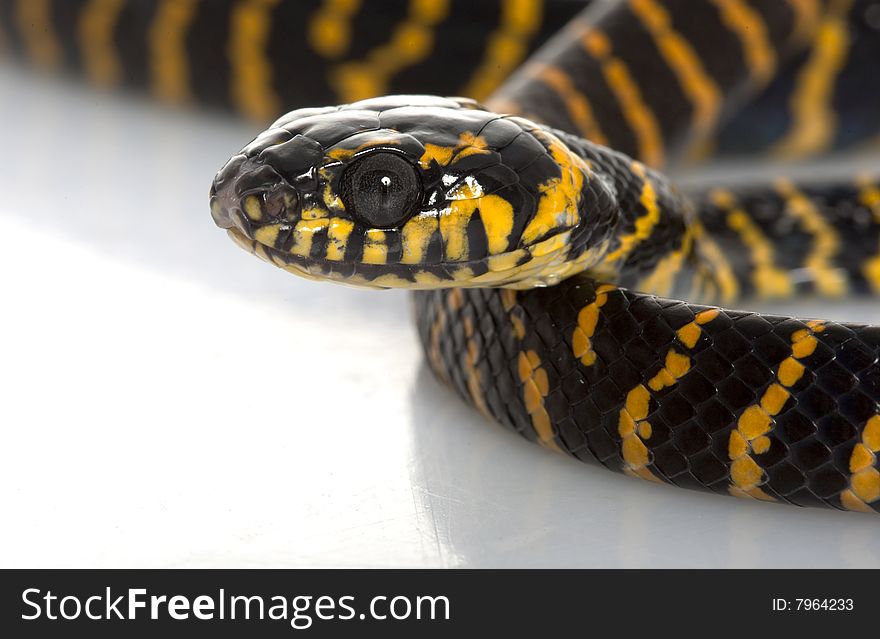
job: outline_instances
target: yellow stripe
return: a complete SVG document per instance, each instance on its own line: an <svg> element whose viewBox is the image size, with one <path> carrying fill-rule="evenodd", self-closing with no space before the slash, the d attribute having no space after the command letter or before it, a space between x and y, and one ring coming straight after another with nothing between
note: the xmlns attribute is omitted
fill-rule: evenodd
<svg viewBox="0 0 880 639"><path fill-rule="evenodd" d="M695 252L700 255L705 263L711 267L712 278L718 287L718 293L721 302L730 303L738 297L740 292L740 286L732 267L725 254L699 221L690 223L695 245Z"/></svg>
<svg viewBox="0 0 880 639"><path fill-rule="evenodd" d="M728 191L720 189L711 192L711 198L714 204L727 213L726 221L728 226L737 233L742 244L749 249L753 266L751 274L752 284L759 296L767 298L790 297L794 290L789 274L775 265L773 245L758 226L743 209L737 206L735 197Z"/></svg>
<svg viewBox="0 0 880 639"><path fill-rule="evenodd" d="M523 385L523 398L525 407L530 417L539 442L546 447L556 451L561 452L555 441L551 419L545 405L545 399L549 392L549 381L546 371L542 366L538 354L532 350L520 352L518 358L518 371L520 380Z"/></svg>
<svg viewBox="0 0 880 639"><path fill-rule="evenodd" d="M580 133L587 139L597 144L607 144L608 140L601 131L589 101L574 85L569 76L563 71L554 66L537 63L529 66L529 72L546 85L557 93L565 105L568 113Z"/></svg>
<svg viewBox="0 0 880 639"><path fill-rule="evenodd" d="M106 88L115 86L121 81L122 71L113 39L115 27L124 4L124 0L91 0L84 9L79 21L77 33L87 75L94 85Z"/></svg>
<svg viewBox="0 0 880 639"><path fill-rule="evenodd" d="M518 357L518 376L523 386L522 390L524 406L531 419L532 425L540 444L557 452L562 452L555 440L551 419L545 405L545 399L549 392L549 379L538 354L533 350L520 350ZM517 305L517 292L510 289L502 289L500 294L502 305L510 320L517 340L523 340L526 334L526 329L522 319L522 309Z"/></svg>
<svg viewBox="0 0 880 639"><path fill-rule="evenodd" d="M50 0L19 0L16 4L16 18L18 29L22 36L28 57L37 66L44 69L56 69L61 65L63 53L53 28L51 15Z"/></svg>
<svg viewBox="0 0 880 639"><path fill-rule="evenodd" d="M405 68L424 60L430 53L434 43L433 28L447 16L449 8L449 0L410 0L408 15L394 30L391 40L368 53L364 60L348 62L338 65L330 74L330 81L342 101L350 102L385 94L390 78Z"/></svg>
<svg viewBox="0 0 880 639"><path fill-rule="evenodd" d="M467 343L464 358L464 367L468 389L475 407L485 416L489 419L493 419L485 400L482 387L482 377L477 365L480 358L479 342L474 337L475 333L472 316L464 316L463 325Z"/></svg>
<svg viewBox="0 0 880 639"><path fill-rule="evenodd" d="M730 473L732 482L728 491L735 496L770 501L775 500L759 487L766 481L765 473L751 455L767 453L771 445L768 435L775 426L775 418L783 409L790 396L790 389L798 383L806 370L805 366L799 361L813 354L818 346L816 335L826 329L821 321L807 322L807 328L796 331L791 336L791 355L778 366L776 379L767 389L757 403L749 406L741 413L735 430L731 431L728 446L728 452L731 462Z"/></svg>
<svg viewBox="0 0 880 639"><path fill-rule="evenodd" d="M329 223L327 234L327 243L325 255L326 259L334 261L341 261L344 257L345 252L350 235L354 228L354 224L351 220L347 220L343 218L332 218Z"/></svg>
<svg viewBox="0 0 880 639"><path fill-rule="evenodd" d="M859 199L861 203L872 211L875 224L880 225L880 190L868 177L859 179L860 189ZM863 266L862 270L872 289L876 294L880 294L880 248L879 246L876 255L866 260Z"/></svg>
<svg viewBox="0 0 880 639"><path fill-rule="evenodd" d="M612 44L605 34L597 30L588 30L582 38L582 44L591 55L601 62L603 74L622 109L624 118L629 124L637 140L639 149L638 158L651 166L661 166L664 161L664 146L660 129L654 114L644 101L638 86L624 62L611 54Z"/></svg>
<svg viewBox="0 0 880 639"><path fill-rule="evenodd" d="M572 347L574 356L585 366L592 366L596 361L597 355L592 346L592 342L602 308L607 301L608 293L617 289L614 285L604 284L596 288L596 296L594 300L580 310L577 318L578 322L572 334Z"/></svg>
<svg viewBox="0 0 880 639"><path fill-rule="evenodd" d="M850 37L847 16L852 0L836 0L830 13L819 25L810 57L798 74L795 88L789 103L792 117L792 123L787 133L771 150L771 154L783 159L794 159L822 152L831 144L838 125L838 120L831 103L836 79L845 66L850 44Z"/></svg>
<svg viewBox="0 0 880 639"><path fill-rule="evenodd" d="M557 138L539 129L531 130L531 134L540 140L560 169L560 176L549 180L539 186L537 208L535 213L522 232L521 241L525 244L532 244L550 232L574 228L580 220L579 206L582 195L583 182L590 173L590 168L585 160L571 151Z"/></svg>
<svg viewBox="0 0 880 639"><path fill-rule="evenodd" d="M351 22L361 5L360 0L324 0L320 9L316 11L309 24L308 33L308 41L313 50L324 57L334 59L342 57L348 51L351 44Z"/></svg>
<svg viewBox="0 0 880 639"><path fill-rule="evenodd" d="M629 0L630 7L651 34L662 56L678 78L682 89L693 104L694 110L692 121L695 131L700 134L706 134L712 129L717 119L721 105L721 93L717 85L708 74L701 63L697 54L684 37L672 29L670 17L665 9L654 0Z"/></svg>
<svg viewBox="0 0 880 639"><path fill-rule="evenodd" d="M325 219L318 219L314 220L302 220L297 223L293 231L293 244L289 253L303 257L308 257L310 253L314 236L320 233L325 233L331 220Z"/></svg>
<svg viewBox="0 0 880 639"><path fill-rule="evenodd" d="M868 420L863 429L861 439L854 447L849 463L850 479L849 488L841 492L841 503L849 510L865 512L876 512L868 505L880 499L880 472L877 468L877 454L880 450L880 413Z"/></svg>
<svg viewBox="0 0 880 639"><path fill-rule="evenodd" d="M172 103L182 103L191 99L190 74L186 44L186 33L192 22L196 12L198 0L162 0L157 9L156 14L149 28L148 37L152 90L160 99Z"/></svg>
<svg viewBox="0 0 880 639"><path fill-rule="evenodd" d="M676 280L676 276L680 273L686 256L690 254L693 246L695 229L695 225L691 225L683 232L680 246L660 259L651 272L638 283L635 288L643 292L662 296L671 294Z"/></svg>
<svg viewBox="0 0 880 639"><path fill-rule="evenodd" d="M373 229L367 229L364 240L363 253L361 261L366 264L385 264L387 260L387 254L388 250L386 242L386 235L384 231Z"/></svg>
<svg viewBox="0 0 880 639"><path fill-rule="evenodd" d="M439 228L443 242L445 261L465 261L469 259L469 244L467 234L467 226L478 205L479 200L453 200L442 212L439 219Z"/></svg>
<svg viewBox="0 0 880 639"><path fill-rule="evenodd" d="M488 38L484 57L461 92L461 94L479 100L487 98L502 81L517 67L527 54L530 41L541 24L542 16L542 0L503 0L501 7L501 19L499 27Z"/></svg>
<svg viewBox="0 0 880 639"><path fill-rule="evenodd" d="M644 442L652 437L652 427L648 419L652 394L673 386L691 370L692 363L689 356L671 347L666 354L664 365L658 373L648 381L647 385L639 384L627 393L624 406L619 413L618 432L621 438L621 453L624 463L623 469L626 474L658 483L662 481L649 467L652 462L650 452ZM677 330L677 336L684 346L691 350L696 344L702 332L701 326L714 320L719 314L718 309L710 309L696 314L694 321Z"/></svg>
<svg viewBox="0 0 880 639"><path fill-rule="evenodd" d="M766 84L772 77L776 68L776 56L768 35L766 25L761 15L742 0L711 0L718 8L722 21L730 30L736 34L742 43L745 58L749 68L752 80L761 85Z"/></svg>
<svg viewBox="0 0 880 639"><path fill-rule="evenodd" d="M788 180L779 180L777 184L777 190L786 200L786 214L796 218L804 230L814 237L812 250L803 263L815 281L815 286L820 294L831 297L839 297L846 294L848 286L844 274L833 266L832 261L840 249L840 239L837 232L822 216L813 203Z"/></svg>
<svg viewBox="0 0 880 639"><path fill-rule="evenodd" d="M794 26L792 32L791 42L804 44L811 40L822 17L823 9L822 0L786 0L793 12L794 22Z"/></svg>
<svg viewBox="0 0 880 639"><path fill-rule="evenodd" d="M272 86L272 65L267 56L266 50L272 27L272 13L280 0L244 0L234 6L231 16L231 29L227 52L231 61L231 96L234 104L238 110L249 117L263 121L271 119L279 110L279 99Z"/></svg>
<svg viewBox="0 0 880 639"><path fill-rule="evenodd" d="M441 344L441 339L447 323L447 317L446 306L441 300L435 304L435 316L429 332L430 338L430 347L428 353L429 361L434 372L439 375L442 380L448 381L448 376L442 355ZM447 295L444 297L448 301L451 296Z"/></svg>
<svg viewBox="0 0 880 639"><path fill-rule="evenodd" d="M637 245L649 237L660 220L661 214L658 204L656 190L652 181L647 177L644 165L635 161L631 165L632 172L640 178L642 183L639 201L645 210L645 213L637 218L634 223L635 228L632 233L620 235L620 246L605 258L606 262L611 263L626 258Z"/></svg>

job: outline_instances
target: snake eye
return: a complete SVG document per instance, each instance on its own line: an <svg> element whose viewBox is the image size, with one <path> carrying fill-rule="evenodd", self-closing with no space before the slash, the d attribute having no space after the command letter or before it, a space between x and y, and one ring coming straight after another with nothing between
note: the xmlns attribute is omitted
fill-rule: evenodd
<svg viewBox="0 0 880 639"><path fill-rule="evenodd" d="M392 228L399 225L411 215L421 199L421 187L419 177L414 167L407 161L395 153L381 152L367 155L354 161L343 173L341 183L341 197L348 211L363 222L373 228Z"/></svg>

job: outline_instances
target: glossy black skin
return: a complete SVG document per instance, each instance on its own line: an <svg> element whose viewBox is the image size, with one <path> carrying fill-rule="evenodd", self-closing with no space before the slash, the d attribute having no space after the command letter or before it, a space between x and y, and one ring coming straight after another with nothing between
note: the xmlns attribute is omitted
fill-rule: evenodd
<svg viewBox="0 0 880 639"><path fill-rule="evenodd" d="M880 216L860 200L865 189L864 183L828 180L819 178L799 185L799 190L815 209L818 216L834 233L839 247L829 259L829 265L846 283L845 295L877 295L879 282L870 280L866 273L866 265L880 253ZM750 184L734 183L729 190L736 195L736 207L748 212L750 221L758 228L773 248L773 264L785 273L796 272L791 295L798 297L823 294L812 272L804 267L816 247L817 237L790 215L790 204L772 184ZM729 210L714 203L710 192L695 188L691 195L705 228L733 264L733 270L740 275L739 280L742 296L747 298L761 294L755 287L756 267L753 254L743 250L742 239L729 223ZM867 182L876 186L879 181L876 177Z"/></svg>
<svg viewBox="0 0 880 639"><path fill-rule="evenodd" d="M880 57L880 3L876 0L856 0L848 13L848 35L850 42L844 66L832 79L830 107L835 119L835 128L827 147L820 149L820 153L869 146L880 133L880 77L875 70L876 62ZM783 139L791 124L792 114L788 105L799 78L814 51L808 50L799 53L777 78L727 124L717 135L714 142L718 155L747 157L766 152Z"/></svg>
<svg viewBox="0 0 880 639"><path fill-rule="evenodd" d="M585 273L548 287L518 293L490 288L438 290L415 294L418 329L433 370L466 400L506 426L576 458L619 470L628 468L619 418L632 389L649 385L668 365L670 352L687 359L689 366L651 394L644 421L650 422L651 434L639 436L648 452L644 470L659 481L721 493L730 493L733 479L730 442L742 416L774 382L800 334L807 331L816 348L798 358L804 373L790 386L790 397L774 416L767 449L748 454L760 470L757 488L770 500L802 505L878 511L880 500L852 501L853 461L867 434L866 424L880 411L880 329L827 322L819 329L800 320L721 310L701 325L692 346L680 333L706 313L705 308L622 289L606 289ZM241 198L260 193L265 215L284 219L317 193L318 177L309 171L339 139L304 139L297 152L268 151L277 132L258 140L222 170L215 187L215 221L255 236L269 222L245 218ZM672 158L694 138L714 132L699 129L695 108L630 4L584 13L584 20L607 35L615 53L625 62L660 124L665 155ZM717 127L762 87L751 78L740 46L711 4L686 0L654 0L670 16L672 28L688 42L723 96ZM337 101L326 71L333 66L304 48L306 15L320 6L314 2L283 2L273 14L267 54L272 74L268 86L286 106ZM497 14L498 3L456 2L450 19L437 28L435 55L392 78L389 91L424 90L423 78L432 76L435 93L454 93L461 84L460 70L484 48L485 21L456 19ZM576 24L536 57L537 62L555 65L589 101L611 147L638 157L642 150L595 58L588 58L580 45L582 24ZM233 0L202 3L185 43L194 101L240 107L231 97L231 66L217 55L227 41ZM583 210L585 223L577 237L610 235L614 242L633 229L638 216L637 178L627 157L566 137L568 147L596 162L617 193L597 209ZM663 192L660 222L623 267L609 274L628 285L651 271L680 245L683 225L692 229L695 212L660 176L650 175ZM863 235L845 235L851 246L837 256L855 290L871 285L858 271L871 252L877 222L864 222L867 208L853 204L855 190L805 189L813 202L825 198L819 216L835 226L857 221ZM150 83L146 29L154 16L157 3L137 0L125 3L112 35L123 72L122 85L142 87ZM524 69L493 97L572 136L581 134L566 103ZM771 219L784 207L770 188L758 186L756 195L742 194L749 207L771 212L755 218L779 251L782 265L800 265L822 233L797 235ZM856 67L835 105L843 115L854 104L857 116L835 144L857 143L876 125L875 110L857 111L878 93L875 74ZM781 66L798 54L792 3L765 0L745 3L760 14ZM50 0L50 21L59 37L64 68L85 68L75 29L87 0ZM400 1L381 4L388 14L358 15L354 59L387 38L403 11ZM354 239L342 260L330 267L318 262L321 245L293 261L323 277L381 276L389 266L357 266L358 244ZM725 247L743 291L752 267L719 214L700 202L709 236ZM3 38L13 51L26 50L11 1L0 2ZM596 361L585 365L574 336L584 323L581 314L601 301L589 339ZM454 272L429 248L434 274L454 279ZM561 11L543 24L576 11L571 3L547 3ZM344 161L327 168L331 183L344 175ZM869 30L859 51L873 51ZM573 256L595 244L585 241L573 247ZM695 250L685 257L699 264L706 257ZM284 238L276 253L265 256L282 261ZM425 134L442 135L445 129L433 127ZM867 471L878 470L876 455Z"/></svg>
<svg viewBox="0 0 880 639"><path fill-rule="evenodd" d="M485 403L492 418L533 442L538 439L524 402L517 370L520 352L536 351L548 376L551 390L544 403L553 423L553 440L560 449L579 460L621 472L625 465L620 449L619 416L628 390L657 374L670 348L691 356L693 371L674 386L654 395L649 419L654 432L645 442L650 452L650 470L664 483L728 495L731 484L728 445L738 415L757 400L772 381L781 361L790 355L791 336L806 324L790 318L727 310L705 326L698 344L689 350L677 340L675 331L692 320L703 307L617 289L607 297L593 342L599 357L596 364L586 368L570 355L578 311L595 300L597 283L587 277L574 277L554 287L519 293L515 307L507 310L495 290L462 290L462 300L451 311L447 292L417 292L416 322L432 369L466 401L473 404L464 362L471 341L457 327L467 320L495 329L480 329L475 339L480 353L476 370L487 381ZM772 499L793 505L844 508L840 495L849 486L849 461L863 425L876 412L880 391L880 328L831 324L818 337L821 346L804 362L809 370L774 423L769 451L752 457L764 472L761 488ZM525 326L525 339L517 339L510 318L516 316ZM445 314L439 339L431 334L440 314ZM431 358L431 341L441 344L441 358Z"/></svg>
<svg viewBox="0 0 880 639"><path fill-rule="evenodd" d="M211 193L215 221L223 228L234 228L253 241L261 227L274 224L283 227L271 245L263 247L278 261L299 266L316 275L347 279L357 275L368 283L383 275L395 275L417 288L416 273L428 273L455 286L468 285L455 277L460 268L467 268L474 278L487 273L490 254L488 232L475 214L467 228L468 254L465 260L450 260L439 228L431 234L423 260L416 264L404 264L404 225L416 216L439 217L450 203L450 193L464 183L479 184L484 192L508 202L515 213L510 234L502 253L526 248L562 231L572 231L566 249L574 260L589 247L606 244L611 247L640 211L629 203L639 195L631 186L632 175L623 169L631 161L613 152L577 140L577 152L592 163L593 171L582 173L583 185L579 194L580 223L575 227L559 226L531 241L523 240L523 232L538 212L542 186L560 177L560 167L546 146L549 139L535 136L548 131L521 119L502 117L466 100L413 96L394 96L326 109L302 109L284 116L228 162L215 178ZM344 178L360 160L391 152L414 168L419 186L414 208L394 223L374 226L357 214L355 203L345 204L348 188ZM328 234L315 234L308 257L291 253L292 231L307 209L354 223L341 260L326 260ZM422 161L427 144L445 148L457 147L464 135L482 139L488 148L446 165ZM366 232L372 228L382 228L388 256L382 265L362 262ZM663 220L678 232L686 226L669 192ZM253 195L261 200L268 214L256 221L247 217L244 202ZM654 264L658 256L646 252L633 259L632 276ZM328 205L327 189L342 201ZM527 256L517 264L529 265Z"/></svg>
<svg viewBox="0 0 880 639"><path fill-rule="evenodd" d="M265 56L270 68L269 89L278 97L278 111L324 104L334 104L345 100L333 82L333 71L340 63L362 60L373 50L390 41L395 31L411 11L409 0L383 0L363 3L350 20L351 47L337 57L324 56L310 44L313 17L326 6L323 0L284 0L268 10L270 16ZM448 14L431 29L432 43L430 55L392 76L386 90L390 93L424 91L424 78L430 77L432 92L440 95L462 95L469 78L461 73L463 68L476 69L486 56L490 35L502 27L506 6L498 0L450 0ZM191 98L197 104L236 110L267 123L278 113L262 116L245 111L234 97L234 72L229 55L231 22L236 9L249 3L242 0L213 0L197 3L184 43ZM126 0L114 22L112 42L121 68L120 85L140 91L151 90L151 58L149 26L155 18L160 4L157 0ZM61 50L60 69L79 75L86 74L86 64L77 35L77 24L91 0L48 0L48 13ZM568 0L544 0L538 13L540 21L524 40L526 53L537 48L588 3ZM26 40L17 27L16 0L0 0L0 40L9 44L6 52L0 46L0 56L8 53L28 59ZM457 64L446 64L453 58Z"/></svg>
<svg viewBox="0 0 880 639"><path fill-rule="evenodd" d="M868 423L880 412L880 329L829 323L815 325L791 318L762 316L748 312L718 311L602 285L585 273L553 286L514 293L497 289L459 289L416 292L415 307L418 328L431 369L470 403L495 420L529 438L583 460L664 483L798 505L877 511L880 500L855 497L853 461ZM640 180L630 159L557 130L567 147L601 171L620 214L611 228L614 243L635 230L635 221L646 214L641 198L647 181L659 192L660 218L644 243L637 246L625 266L612 273L618 283L632 284L661 265L660 258L685 247L681 240L699 217L705 235L720 246L729 260L739 292L749 292L750 256L710 197L698 196L691 205L660 176L649 172ZM783 254L782 267L802 270L819 238L781 223L786 201L771 185L737 191L756 224ZM848 272L856 287L865 287L855 274L877 247L877 232L854 187L827 187L804 191L821 218L835 227L861 218L862 240L849 251ZM747 448L747 458L760 475L750 484L737 472L732 442L747 426L744 415L785 379L788 399L772 414L765 447ZM512 80L500 94L503 99L517 98L525 111L540 108L542 120L573 130L560 105L541 98L544 85L525 75ZM637 411L630 397L637 388L652 388L644 417L651 430L638 438L645 450L644 463L634 464L632 452L627 453L622 414ZM693 134L693 114L672 105L672 112L685 114L664 120L664 139L670 150ZM462 129L422 118L421 142L437 138L442 146L452 144ZM589 64L573 52L551 50L540 55L576 78ZM741 95L749 83L748 74L732 65L715 79L728 96ZM679 269L682 288L707 260L696 241ZM608 13L597 25L612 33L633 19L625 9ZM224 175L246 175L254 169L237 160L219 175L217 197L225 197ZM587 329L595 360L586 364L574 335ZM670 364L670 356L688 362L656 389L652 386ZM792 381L782 374L783 364L795 356L804 373ZM792 24L782 12L773 21L783 43ZM331 111L325 117L326 130L340 137L339 123ZM546 392L535 393L536 370L546 379ZM797 346L802 339L815 341L813 350L801 354ZM595 306L595 325L584 322L582 313ZM693 344L686 339L688 325L695 327L701 318ZM705 48L702 58L716 61L718 53ZM269 134L255 149L279 140ZM632 60L633 68L644 74L647 67ZM601 106L601 89L589 94ZM332 139L317 144L325 154ZM369 267L385 274L393 266Z"/></svg>

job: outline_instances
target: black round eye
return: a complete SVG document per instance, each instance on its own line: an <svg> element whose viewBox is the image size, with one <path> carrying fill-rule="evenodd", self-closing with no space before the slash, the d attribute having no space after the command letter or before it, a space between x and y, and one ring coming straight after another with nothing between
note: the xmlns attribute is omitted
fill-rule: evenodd
<svg viewBox="0 0 880 639"><path fill-rule="evenodd" d="M392 228L398 226L413 213L421 198L421 187L419 177L414 167L399 155L389 152L371 153L354 161L343 173L341 183L341 195L347 210L353 215L372 228Z"/></svg>

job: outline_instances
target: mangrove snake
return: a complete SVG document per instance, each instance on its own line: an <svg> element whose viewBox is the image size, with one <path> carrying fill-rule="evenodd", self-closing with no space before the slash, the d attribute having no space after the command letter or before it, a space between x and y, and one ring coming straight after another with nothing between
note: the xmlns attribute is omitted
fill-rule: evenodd
<svg viewBox="0 0 880 639"><path fill-rule="evenodd" d="M779 180L721 188L678 189L655 168L685 155L691 158L764 144L777 157L799 157L851 145L878 126L877 110L867 116L850 94L851 107L831 110L835 74L867 78L880 15L873 3L842 0L632 0L591 5L488 97L484 106L472 99L403 95L358 100L340 107L300 108L281 117L220 169L211 190L212 217L241 247L299 276L369 287L412 289L418 331L433 372L487 417L553 450L643 479L760 500L872 512L880 510L880 328L698 306L690 301L730 303L745 295L772 297L880 292L880 189L869 173L850 182ZM277 25L304 28L280 18L293 3L244 0L222 4L232 76L227 94L242 110L261 117L279 105L278 74L268 83L269 51L297 45L297 37L268 38ZM424 39L440 28L453 5L464 22L473 5L413 1L398 33L355 63L338 63L331 74L339 94L376 93L427 55ZM162 10L176 14L178 56L197 46L180 35L194 18L197 3L178 1L140 9L154 29L149 74L155 91L183 98L193 87L157 61ZM330 58L351 45L349 30L360 3L327 1L314 9L312 48ZM535 44L540 22L523 1L507 3L509 32L499 29L496 61L518 60ZM22 14L52 25L52 3L37 2L11 16L25 34L18 47L49 59L51 49ZM93 11L93 31L110 43L129 3L109 1L77 3L77 11ZM738 123L749 112L793 120L787 133L771 143L758 121L752 135ZM469 86L475 95L499 83L507 71L488 56ZM846 63L847 37L860 32ZM446 65L465 74L464 58ZM779 107L780 95L791 95L788 109ZM82 64L101 69L98 56Z"/></svg>

